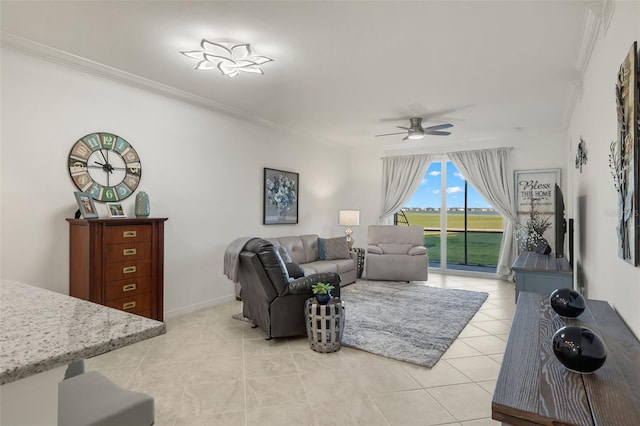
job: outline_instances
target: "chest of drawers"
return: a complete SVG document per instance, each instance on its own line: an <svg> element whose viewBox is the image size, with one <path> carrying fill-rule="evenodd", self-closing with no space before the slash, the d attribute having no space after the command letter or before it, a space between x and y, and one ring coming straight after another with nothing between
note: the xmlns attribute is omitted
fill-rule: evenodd
<svg viewBox="0 0 640 426"><path fill-rule="evenodd" d="M157 320L163 321L163 273L164 227L165 218L128 218L126 219L67 219L70 227L70 274L69 295Z"/></svg>

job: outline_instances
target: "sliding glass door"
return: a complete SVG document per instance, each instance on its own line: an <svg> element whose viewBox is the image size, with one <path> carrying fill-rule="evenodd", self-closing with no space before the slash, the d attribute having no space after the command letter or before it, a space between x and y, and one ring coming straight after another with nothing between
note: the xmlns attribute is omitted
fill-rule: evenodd
<svg viewBox="0 0 640 426"><path fill-rule="evenodd" d="M502 235L502 216L490 206L464 178L452 162L444 158L431 163L417 191L403 209L409 224L424 227L425 241L431 268L487 272L494 273L497 265Z"/></svg>

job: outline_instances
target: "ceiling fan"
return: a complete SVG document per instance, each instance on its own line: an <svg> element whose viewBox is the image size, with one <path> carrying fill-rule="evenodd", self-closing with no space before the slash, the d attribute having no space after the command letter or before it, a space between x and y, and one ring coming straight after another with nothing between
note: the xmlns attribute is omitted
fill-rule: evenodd
<svg viewBox="0 0 640 426"><path fill-rule="evenodd" d="M408 139L413 140L422 139L426 135L441 135L445 136L450 134L452 132L440 131L443 129L450 128L454 126L448 123L426 127L422 127L422 118L418 117L412 117L410 120L410 127L396 126L397 127L406 131L407 132L401 132L385 134L376 135L376 137L402 134L407 133L407 135L401 140L406 140Z"/></svg>

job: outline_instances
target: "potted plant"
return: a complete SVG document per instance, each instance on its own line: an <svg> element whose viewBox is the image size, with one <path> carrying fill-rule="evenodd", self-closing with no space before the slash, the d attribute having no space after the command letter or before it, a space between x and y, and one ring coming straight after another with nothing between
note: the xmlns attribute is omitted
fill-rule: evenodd
<svg viewBox="0 0 640 426"><path fill-rule="evenodd" d="M537 211L532 209L529 216L529 220L525 224L517 223L515 233L517 239L521 241L522 249L528 251L533 251L539 242L547 243L547 241L543 235L552 224L549 218L545 217Z"/></svg>
<svg viewBox="0 0 640 426"><path fill-rule="evenodd" d="M322 305L326 305L330 301L331 297L331 292L335 287L331 284L319 282L320 283L313 284L312 287L313 294L316 295L316 299L318 303Z"/></svg>

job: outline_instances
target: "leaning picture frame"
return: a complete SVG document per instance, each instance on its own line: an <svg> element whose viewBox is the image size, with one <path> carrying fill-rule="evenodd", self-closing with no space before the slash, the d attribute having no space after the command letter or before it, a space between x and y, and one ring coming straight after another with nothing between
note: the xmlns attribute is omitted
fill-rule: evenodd
<svg viewBox="0 0 640 426"><path fill-rule="evenodd" d="M118 203L108 203L107 206L109 217L114 218L126 218L122 204Z"/></svg>
<svg viewBox="0 0 640 426"><path fill-rule="evenodd" d="M555 247L555 185L561 185L561 169L538 169L534 170L514 170L515 187L516 229L521 229L519 237L522 243L530 249L535 245L536 241L529 236L524 236L525 231L530 236L531 231L542 232L542 236L550 247ZM515 231L518 238L519 231Z"/></svg>
<svg viewBox="0 0 640 426"><path fill-rule="evenodd" d="M86 219L97 218L99 217L92 198L89 193L83 192L74 192L78 207L82 217Z"/></svg>
<svg viewBox="0 0 640 426"><path fill-rule="evenodd" d="M263 225L286 224L298 224L299 200L299 174L294 172L285 171L267 168L264 168L263 195Z"/></svg>

